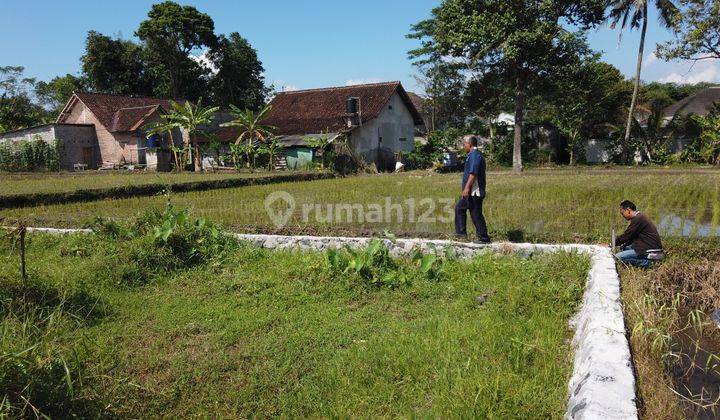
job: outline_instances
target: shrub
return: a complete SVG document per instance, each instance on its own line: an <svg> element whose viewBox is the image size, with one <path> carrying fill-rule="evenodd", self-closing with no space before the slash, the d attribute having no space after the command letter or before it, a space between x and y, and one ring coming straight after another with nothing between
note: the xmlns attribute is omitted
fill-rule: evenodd
<svg viewBox="0 0 720 420"><path fill-rule="evenodd" d="M60 170L60 157L62 153L62 143L56 139L49 143L43 140L39 136L35 136L32 140L22 140L15 143L4 142L0 144L0 170L7 171L36 171L40 170L55 171Z"/></svg>

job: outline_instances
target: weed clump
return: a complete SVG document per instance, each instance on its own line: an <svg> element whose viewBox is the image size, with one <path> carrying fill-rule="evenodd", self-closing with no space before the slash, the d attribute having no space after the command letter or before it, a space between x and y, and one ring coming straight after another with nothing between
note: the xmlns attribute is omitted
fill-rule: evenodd
<svg viewBox="0 0 720 420"><path fill-rule="evenodd" d="M134 221L124 224L105 219L96 219L92 226L98 241L103 247L109 263L104 271L100 273L103 278L114 278L119 285L132 286L147 284L167 273L221 260L238 246L234 239L222 233L219 228L210 221L204 218L192 219L187 211L168 204L164 211L150 210Z"/></svg>

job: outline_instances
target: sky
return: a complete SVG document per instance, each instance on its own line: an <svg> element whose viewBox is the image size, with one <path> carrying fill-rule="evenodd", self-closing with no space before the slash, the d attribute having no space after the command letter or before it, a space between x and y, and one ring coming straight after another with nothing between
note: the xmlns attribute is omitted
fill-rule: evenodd
<svg viewBox="0 0 720 420"><path fill-rule="evenodd" d="M329 0L284 1L276 0L216 0L212 1L178 1L195 7L213 17L217 34L236 31L249 40L258 53L265 68L265 77L278 91L383 81L400 80L408 90L420 90L414 78L416 71L407 57L407 51L417 46L417 41L405 39L411 25L430 16L431 9L439 4L441 0L366 0L354 3ZM46 81L57 75L80 74L80 61L87 32L93 30L131 40L140 22L145 19L153 1L127 0L120 2L97 0L0 0L0 66L25 66L27 76ZM646 81L668 81L680 83L720 82L720 63L714 61L665 63L652 54L656 43L670 39L671 35L657 24L656 16L652 16L648 30L642 79ZM603 60L615 65L628 77L634 74L639 38L638 31L625 31L620 42L618 30L602 27L589 32L588 37L591 48L603 52Z"/></svg>

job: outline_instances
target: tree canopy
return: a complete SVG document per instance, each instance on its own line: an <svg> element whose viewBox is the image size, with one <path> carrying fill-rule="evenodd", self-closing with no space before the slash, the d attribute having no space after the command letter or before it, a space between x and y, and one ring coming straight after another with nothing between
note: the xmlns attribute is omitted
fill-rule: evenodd
<svg viewBox="0 0 720 420"><path fill-rule="evenodd" d="M680 0L679 4L683 11L674 27L675 39L671 40L659 45L656 52L658 56L667 60L678 59L691 60L695 61L709 59L720 59L720 3L716 0Z"/></svg>
<svg viewBox="0 0 720 420"><path fill-rule="evenodd" d="M238 33L234 32L227 37L220 35L216 45L210 52L209 57L217 72L210 81L210 90L212 94L212 99L215 104L222 106L234 105L240 108L246 108L256 110L262 108L269 91L264 84L264 68L258 57L256 50L252 48L249 42Z"/></svg>
<svg viewBox="0 0 720 420"><path fill-rule="evenodd" d="M214 22L210 16L191 6L182 6L169 0L152 6L145 21L141 22L136 34L144 44L144 55L148 72L154 81L156 95L167 96L175 98L197 98L205 91L205 76L211 71L190 57L191 53L214 47L218 41L214 31Z"/></svg>
<svg viewBox="0 0 720 420"><path fill-rule="evenodd" d="M602 22L606 2L602 0L580 1L554 0L532 1L515 1L491 0L480 2L472 0L446 0L432 11L432 17L413 26L411 36L422 40L422 47L409 53L415 57L451 56L464 59L468 69L480 79L491 78L502 85L504 89L512 91L515 118L513 164L515 170L522 170L521 146L523 117L526 98L544 84L553 74L556 69L576 59L578 48L584 48L584 43L578 42L579 37L566 29L565 25L587 28Z"/></svg>
<svg viewBox="0 0 720 420"><path fill-rule="evenodd" d="M249 42L235 31L228 36L214 34L214 22L211 17L191 6L182 6L170 0L151 6L147 19L141 22L136 33L141 43L115 38L92 31L88 33L85 53L82 58L83 77L87 82L87 89L99 92L153 96L195 101L203 95L214 105L227 106L233 103L244 108L258 109L262 107L269 92L264 83L262 64Z"/></svg>
<svg viewBox="0 0 720 420"><path fill-rule="evenodd" d="M45 109L41 106L33 102L32 97L33 90L36 84L35 78L24 77L24 67L20 66L8 66L4 67L0 67L0 132L24 128L48 121L50 117Z"/></svg>
<svg viewBox="0 0 720 420"><path fill-rule="evenodd" d="M143 58L143 51L141 46L129 40L115 39L91 30L87 35L85 53L81 58L83 74L87 80L88 89L98 92L122 94L152 95L152 85L146 72L146 68Z"/></svg>

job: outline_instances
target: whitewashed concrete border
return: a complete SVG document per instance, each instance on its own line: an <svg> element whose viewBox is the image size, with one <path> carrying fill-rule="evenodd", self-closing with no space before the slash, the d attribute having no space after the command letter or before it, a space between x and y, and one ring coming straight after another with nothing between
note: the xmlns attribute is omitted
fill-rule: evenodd
<svg viewBox="0 0 720 420"><path fill-rule="evenodd" d="M629 346L625 334L624 318L621 304L619 278L613 257L609 249L597 246L574 244L555 245L541 244L494 243L486 245L443 240L399 239L392 241L385 239L384 241L393 255L407 254L416 249L420 249L426 252L441 252L447 247L453 247L459 257L469 257L484 252L512 252L525 256L542 252L573 251L589 254L591 258L591 265L581 307L571 321L571 325L576 330L572 342L575 349L573 372L569 384L569 398L565 418L570 419L636 419L635 382ZM248 241L264 248L279 249L298 249L320 251L328 248L361 247L368 244L372 238L292 236L245 234L234 234L238 239Z"/></svg>
<svg viewBox="0 0 720 420"><path fill-rule="evenodd" d="M569 323L576 330L572 342L575 349L573 372L569 384L569 396L565 419L637 419L637 410L635 396L635 380L629 346L625 334L625 327L620 295L620 284L613 257L609 249L593 245L565 244L561 245L504 243L478 244L443 240L399 239L392 241L385 239L385 243L394 256L406 254L418 248L426 252L442 252L448 247L452 247L460 258L466 258L484 252L512 252L526 257L537 253L561 251L574 251L588 254L592 259L581 307ZM368 244L372 238L292 236L250 234L233 234L237 239L250 242L258 246L271 249L295 249L321 251L329 248L360 247ZM28 231L53 234L90 233L89 229L28 228Z"/></svg>

